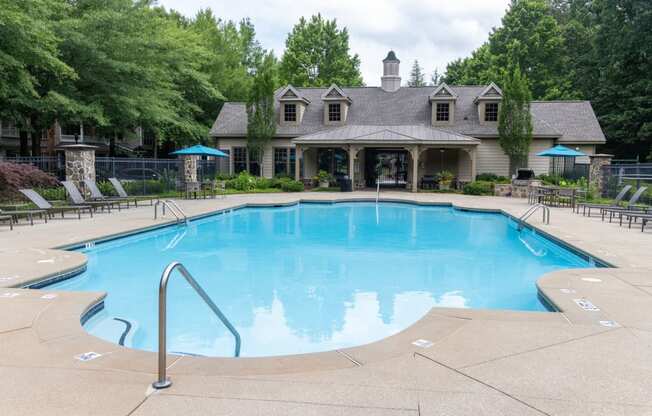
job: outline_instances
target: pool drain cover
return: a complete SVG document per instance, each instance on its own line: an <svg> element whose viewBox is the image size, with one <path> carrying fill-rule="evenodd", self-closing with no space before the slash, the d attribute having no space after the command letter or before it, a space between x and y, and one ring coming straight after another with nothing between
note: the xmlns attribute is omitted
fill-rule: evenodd
<svg viewBox="0 0 652 416"><path fill-rule="evenodd" d="M421 348L428 348L432 346L433 344L433 342L423 339L419 339L415 341L411 344Z"/></svg>
<svg viewBox="0 0 652 416"><path fill-rule="evenodd" d="M90 361L97 358L101 357L101 354L94 352L90 351L92 352L88 352L80 354L74 357L76 359L83 362Z"/></svg>
<svg viewBox="0 0 652 416"><path fill-rule="evenodd" d="M586 311L590 311L595 312L595 311L599 311L601 310L590 301L586 299L573 299L574 302L581 308Z"/></svg>

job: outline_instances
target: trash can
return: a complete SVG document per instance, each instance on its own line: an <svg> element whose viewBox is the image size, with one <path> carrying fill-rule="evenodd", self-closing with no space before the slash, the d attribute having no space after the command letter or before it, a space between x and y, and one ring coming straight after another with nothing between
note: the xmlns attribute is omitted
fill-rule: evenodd
<svg viewBox="0 0 652 416"><path fill-rule="evenodd" d="M341 192L352 192L352 180L343 178L338 181Z"/></svg>

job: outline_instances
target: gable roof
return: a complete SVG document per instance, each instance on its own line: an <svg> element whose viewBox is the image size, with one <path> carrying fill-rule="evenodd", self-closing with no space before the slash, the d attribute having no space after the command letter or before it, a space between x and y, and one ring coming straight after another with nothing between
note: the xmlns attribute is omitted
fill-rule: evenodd
<svg viewBox="0 0 652 416"><path fill-rule="evenodd" d="M278 100L283 101L301 101L305 103L305 104L309 104L311 101L304 97L296 88L291 85L288 85L279 92L276 96Z"/></svg>
<svg viewBox="0 0 652 416"><path fill-rule="evenodd" d="M363 143L372 142L381 142L392 143L396 142L405 143L421 143L436 142L439 144L478 144L481 140L444 130L422 125L349 125L340 127L333 128L307 135L300 136L293 141L297 143L326 142L338 143L349 142Z"/></svg>
<svg viewBox="0 0 652 416"><path fill-rule="evenodd" d="M442 82L439 86L438 85L432 93L431 93L429 98L431 101L444 99L447 100L453 100L457 99L457 95L447 84Z"/></svg>
<svg viewBox="0 0 652 416"><path fill-rule="evenodd" d="M481 93L477 96L475 101L486 99L502 99L502 95L503 95L502 91L495 83L491 82Z"/></svg>
<svg viewBox="0 0 652 416"><path fill-rule="evenodd" d="M344 91L335 84L332 84L324 93L321 97L322 100L330 101L337 100L344 100L351 104L352 100L344 92Z"/></svg>
<svg viewBox="0 0 652 416"><path fill-rule="evenodd" d="M405 87L393 92L387 92L378 87L343 87L342 92L352 100L347 116L347 126L431 126L431 105L428 100L435 87ZM560 142L573 143L604 143L605 139L589 101L534 101L531 105L534 138L557 138ZM454 124L446 127L447 131L467 136L482 138L498 136L496 123L480 123L475 100L488 86L458 86L452 85L448 87L456 94ZM327 88L296 88L297 92L311 102L306 108L301 125L277 125L277 137L295 137L319 132L327 129L323 120L324 102L321 98ZM244 103L227 102L223 106L210 132L213 137L241 137L246 136L247 115ZM283 89L277 92L276 99L280 98ZM277 101L275 110L279 111L279 102Z"/></svg>

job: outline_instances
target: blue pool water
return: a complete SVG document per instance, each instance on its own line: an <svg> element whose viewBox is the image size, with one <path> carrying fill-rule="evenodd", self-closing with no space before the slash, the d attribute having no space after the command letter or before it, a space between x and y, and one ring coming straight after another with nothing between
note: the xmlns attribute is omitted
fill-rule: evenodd
<svg viewBox="0 0 652 416"><path fill-rule="evenodd" d="M587 261L529 230L518 232L513 221L500 214L465 212L453 208L389 203L345 203L337 204L305 204L276 208L247 208L194 221L187 227L169 227L107 242L82 250L88 255L88 268L83 274L48 287L61 290L108 291L105 307L84 324L88 332L116 343L127 325L115 317L129 322L133 327L125 339L125 346L149 350L157 350L157 290L162 269L174 259L182 262L242 334L242 356L263 356L321 351L369 343L401 331L424 315L431 307L481 308L544 311L535 286L536 279L555 269L592 267ZM168 324L168 347L170 351L216 356L232 356L233 338L180 276L174 276L169 285Z"/></svg>

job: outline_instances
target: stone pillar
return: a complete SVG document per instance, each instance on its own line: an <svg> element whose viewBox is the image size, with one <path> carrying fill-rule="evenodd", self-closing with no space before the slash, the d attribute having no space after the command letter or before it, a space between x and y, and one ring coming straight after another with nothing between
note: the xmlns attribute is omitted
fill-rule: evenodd
<svg viewBox="0 0 652 416"><path fill-rule="evenodd" d="M296 144L295 147L296 148L295 153L295 180L300 182L301 178L301 171L300 173L301 162L300 162L303 156L303 150L300 145Z"/></svg>
<svg viewBox="0 0 652 416"><path fill-rule="evenodd" d="M95 152L97 148L93 146L81 144L73 144L59 147L65 152L65 170L66 180L74 183L83 192L85 191L84 180L96 180L95 161Z"/></svg>
<svg viewBox="0 0 652 416"><path fill-rule="evenodd" d="M357 146L349 145L348 151L349 161L349 178L351 181L353 191L354 189L355 191L355 160L357 157L358 151L361 149Z"/></svg>
<svg viewBox="0 0 652 416"><path fill-rule="evenodd" d="M184 183L188 183L197 182L197 160L198 156L192 155L188 155L186 156L182 156L183 164L183 179Z"/></svg>
<svg viewBox="0 0 652 416"><path fill-rule="evenodd" d="M589 156L590 160L589 173L589 183L592 188L596 189L599 195L604 195L605 187L604 179L602 173L602 167L605 166L610 165L613 155L607 154L595 154Z"/></svg>

